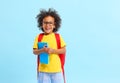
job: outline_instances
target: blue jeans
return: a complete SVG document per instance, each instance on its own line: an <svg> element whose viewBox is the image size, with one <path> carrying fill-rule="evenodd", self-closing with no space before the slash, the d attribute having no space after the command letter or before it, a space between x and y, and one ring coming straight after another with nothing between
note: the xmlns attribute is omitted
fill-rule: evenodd
<svg viewBox="0 0 120 83"><path fill-rule="evenodd" d="M64 83L63 76L62 72L55 73L51 73L39 72L38 75L38 83Z"/></svg>

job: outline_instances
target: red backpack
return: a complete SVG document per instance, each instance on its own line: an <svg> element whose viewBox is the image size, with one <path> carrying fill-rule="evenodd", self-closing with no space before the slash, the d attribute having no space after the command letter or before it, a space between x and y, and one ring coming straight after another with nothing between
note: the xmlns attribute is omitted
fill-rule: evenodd
<svg viewBox="0 0 120 83"><path fill-rule="evenodd" d="M62 71L63 75L64 83L66 83L64 70L65 58L65 54L59 54L59 59L60 57ZM55 33L55 34L57 45L58 50L60 48L61 48L60 35L57 33ZM38 38L38 42L42 42L41 41L44 35L44 33L40 33L42 34L39 34ZM39 64L39 57L38 55L37 62L37 71L38 73L38 69L39 67L38 68Z"/></svg>

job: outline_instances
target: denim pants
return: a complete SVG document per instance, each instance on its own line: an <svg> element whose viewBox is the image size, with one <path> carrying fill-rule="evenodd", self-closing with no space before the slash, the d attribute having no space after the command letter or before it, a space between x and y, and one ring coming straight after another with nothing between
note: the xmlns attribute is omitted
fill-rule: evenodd
<svg viewBox="0 0 120 83"><path fill-rule="evenodd" d="M63 76L62 72L53 73L39 72L38 75L38 83L64 83Z"/></svg>

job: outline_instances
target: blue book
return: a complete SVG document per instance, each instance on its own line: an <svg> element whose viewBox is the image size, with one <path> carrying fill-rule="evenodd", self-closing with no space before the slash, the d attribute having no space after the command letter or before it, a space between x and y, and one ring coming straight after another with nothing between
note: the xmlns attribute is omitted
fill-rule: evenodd
<svg viewBox="0 0 120 83"><path fill-rule="evenodd" d="M39 56L40 60L39 58L40 62L40 63L44 64L48 64L49 62L49 57L48 53L44 52L42 52L42 54L41 52ZM47 43L43 42L38 42L38 49L40 49L44 47L44 46L48 47Z"/></svg>

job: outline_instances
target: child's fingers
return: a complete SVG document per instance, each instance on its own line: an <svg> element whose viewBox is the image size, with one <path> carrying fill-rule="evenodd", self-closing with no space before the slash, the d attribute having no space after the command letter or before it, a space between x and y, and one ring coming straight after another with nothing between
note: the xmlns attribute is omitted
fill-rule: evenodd
<svg viewBox="0 0 120 83"><path fill-rule="evenodd" d="M47 47L47 45L43 46L46 47Z"/></svg>

